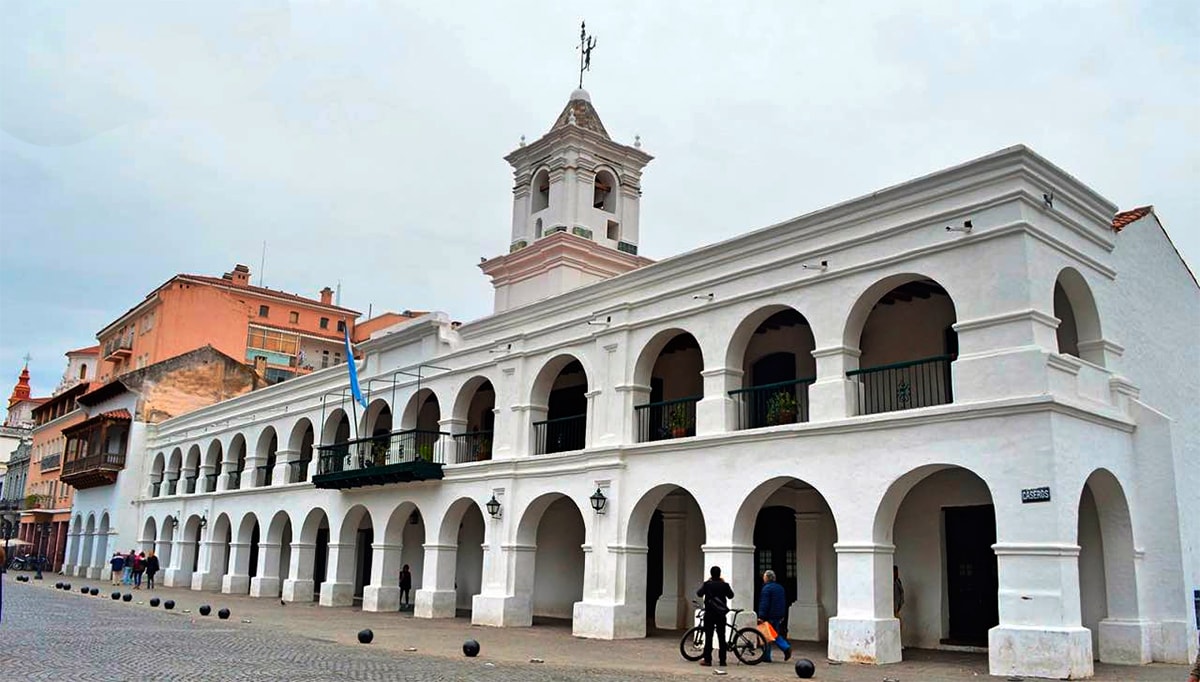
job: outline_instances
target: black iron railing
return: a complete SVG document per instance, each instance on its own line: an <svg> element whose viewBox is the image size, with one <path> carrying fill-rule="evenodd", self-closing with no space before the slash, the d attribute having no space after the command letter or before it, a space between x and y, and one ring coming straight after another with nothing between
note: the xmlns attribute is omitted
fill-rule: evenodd
<svg viewBox="0 0 1200 682"><path fill-rule="evenodd" d="M585 447L586 437L586 414L569 417L546 420L533 423L534 435L534 454L539 455L580 450Z"/></svg>
<svg viewBox="0 0 1200 682"><path fill-rule="evenodd" d="M256 477L257 487L263 487L270 486L272 483L273 472L272 471L273 467L269 465L263 465L256 468Z"/></svg>
<svg viewBox="0 0 1200 682"><path fill-rule="evenodd" d="M302 460L288 462L288 483L297 483L305 481L307 476L308 461Z"/></svg>
<svg viewBox="0 0 1200 682"><path fill-rule="evenodd" d="M175 495L177 491L177 479L169 479L167 482L167 490L166 495L171 496Z"/></svg>
<svg viewBox="0 0 1200 682"><path fill-rule="evenodd" d="M858 414L865 415L952 403L951 366L954 356L944 355L929 358L849 371L845 374L858 382Z"/></svg>
<svg viewBox="0 0 1200 682"><path fill-rule="evenodd" d="M159 482L157 483L152 483L151 488L151 497L156 498L160 496L162 484Z"/></svg>
<svg viewBox="0 0 1200 682"><path fill-rule="evenodd" d="M232 471L227 474L227 490L238 490L241 486L241 471Z"/></svg>
<svg viewBox="0 0 1200 682"><path fill-rule="evenodd" d="M802 422L807 422L809 418L809 407L808 388L816 379L812 377L768 384L729 391L729 396L735 401L737 412L737 429L742 430Z"/></svg>
<svg viewBox="0 0 1200 682"><path fill-rule="evenodd" d="M456 463L476 462L490 460L492 455L493 431L476 431L454 435Z"/></svg>
<svg viewBox="0 0 1200 682"><path fill-rule="evenodd" d="M696 413L696 405L703 397L697 396L634 406L637 429L637 442L646 442L686 437L695 435Z"/></svg>
<svg viewBox="0 0 1200 682"><path fill-rule="evenodd" d="M445 459L440 440L450 434L436 431L416 430L403 430L377 436L323 446L316 448L319 458L318 474L324 474L419 461L445 464Z"/></svg>
<svg viewBox="0 0 1200 682"><path fill-rule="evenodd" d="M205 475L206 486L205 487L205 492L215 492L219 475L216 473Z"/></svg>
<svg viewBox="0 0 1200 682"><path fill-rule="evenodd" d="M186 494L194 494L196 491L196 477L185 477L185 490Z"/></svg>

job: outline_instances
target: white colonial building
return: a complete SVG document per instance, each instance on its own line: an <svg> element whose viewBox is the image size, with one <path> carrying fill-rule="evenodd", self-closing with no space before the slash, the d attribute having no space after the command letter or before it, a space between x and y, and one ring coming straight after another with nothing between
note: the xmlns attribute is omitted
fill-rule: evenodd
<svg viewBox="0 0 1200 682"><path fill-rule="evenodd" d="M993 674L1077 678L1091 676L1094 659L1124 664L1189 661L1198 646L1191 591L1200 585L1200 516L1195 513L1200 445L1200 290L1150 209L1125 212L1034 152L1018 146L817 212L655 263L638 256L640 177L651 156L610 139L584 91L577 91L549 133L509 155L515 178L511 251L481 265L496 287L496 314L461 326L436 313L378 332L359 347L366 410L351 405L345 368L322 370L148 427L135 426L131 457L108 495L78 495L68 564L97 575L113 548L157 549L170 585L381 611L399 610L398 570L407 563L414 574L415 617L444 618L467 612L478 625L529 626L539 617L569 618L578 637L642 638L650 627L678 629L690 623L690 599L711 564L723 567L738 607L753 608L761 569L774 568L787 590L793 639L827 641L830 659L879 663L899 661L904 647L986 647ZM898 620L893 610L893 566L898 567L907 595Z"/></svg>

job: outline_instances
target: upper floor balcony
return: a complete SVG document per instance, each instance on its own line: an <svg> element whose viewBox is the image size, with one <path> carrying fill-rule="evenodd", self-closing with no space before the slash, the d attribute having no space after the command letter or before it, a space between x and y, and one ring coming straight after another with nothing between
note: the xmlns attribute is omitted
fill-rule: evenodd
<svg viewBox="0 0 1200 682"><path fill-rule="evenodd" d="M134 339L133 333L129 332L110 339L103 345L103 359L107 361L118 361L128 359L132 354Z"/></svg>
<svg viewBox="0 0 1200 682"><path fill-rule="evenodd" d="M63 430L66 442L60 480L79 490L113 483L120 471L124 468L131 417L128 411L124 409L103 413Z"/></svg>
<svg viewBox="0 0 1200 682"><path fill-rule="evenodd" d="M409 429L317 447L318 469L312 483L319 488L349 488L392 483L442 479L442 467L445 462L445 443L451 434L435 431Z"/></svg>
<svg viewBox="0 0 1200 682"><path fill-rule="evenodd" d="M43 457L40 462L41 472L47 472L60 468L61 463L62 453L53 453Z"/></svg>

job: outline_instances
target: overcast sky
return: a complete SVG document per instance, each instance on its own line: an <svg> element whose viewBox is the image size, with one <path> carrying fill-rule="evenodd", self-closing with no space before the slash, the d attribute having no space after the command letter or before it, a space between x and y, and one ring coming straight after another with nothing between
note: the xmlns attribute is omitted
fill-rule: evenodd
<svg viewBox="0 0 1200 682"><path fill-rule="evenodd" d="M612 137L628 143L639 133L653 160L643 179L641 254L661 258L873 191L1017 143L1027 144L1124 208L1152 202L1193 271L1200 259L1200 2L1143 2L608 2L352 3L258 1L178 3L3 2L0 23L0 383L6 393L28 351L37 395L52 391L63 371L65 350L95 343L95 333L176 272L219 275L239 262L250 265L257 284L263 240L267 242L265 285L310 295L340 280L343 304L361 310L438 309L466 322L491 312L491 287L476 264L508 248L512 175L502 155L546 132L576 84L578 22L585 17L598 42L585 86Z"/></svg>

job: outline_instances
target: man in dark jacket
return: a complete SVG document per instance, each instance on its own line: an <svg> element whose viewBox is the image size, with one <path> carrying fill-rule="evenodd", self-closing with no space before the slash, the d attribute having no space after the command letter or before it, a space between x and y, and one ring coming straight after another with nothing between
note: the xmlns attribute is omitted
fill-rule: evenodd
<svg viewBox="0 0 1200 682"><path fill-rule="evenodd" d="M695 593L704 600L704 614L703 618L705 637L705 643L701 666L712 666L712 640L715 629L719 645L719 667L726 667L726 640L725 636L726 618L729 611L727 600L735 597L732 589L721 577L721 569L714 565L710 570L710 578Z"/></svg>
<svg viewBox="0 0 1200 682"><path fill-rule="evenodd" d="M757 611L758 623L769 622L776 631L779 637L773 642L767 642L765 651L764 662L771 662L771 648L773 643L777 644L784 652L784 661L790 660L792 651L784 636L783 622L786 616L786 594L784 588L776 582L776 576L773 570L766 570L763 575L763 585Z"/></svg>

